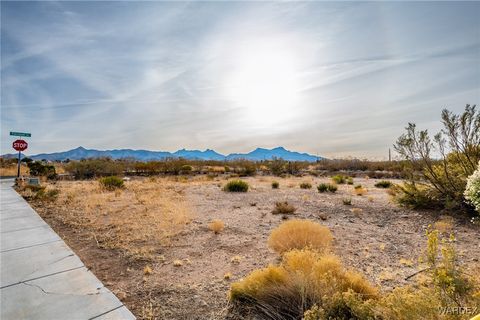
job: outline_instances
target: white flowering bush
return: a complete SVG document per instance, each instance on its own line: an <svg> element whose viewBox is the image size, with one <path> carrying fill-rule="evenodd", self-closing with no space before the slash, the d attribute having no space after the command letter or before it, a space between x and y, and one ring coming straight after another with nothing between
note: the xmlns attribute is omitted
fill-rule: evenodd
<svg viewBox="0 0 480 320"><path fill-rule="evenodd" d="M479 165L476 171L468 178L467 183L466 189L464 193L465 198L467 202L473 205L478 213L480 213L480 163L479 161Z"/></svg>

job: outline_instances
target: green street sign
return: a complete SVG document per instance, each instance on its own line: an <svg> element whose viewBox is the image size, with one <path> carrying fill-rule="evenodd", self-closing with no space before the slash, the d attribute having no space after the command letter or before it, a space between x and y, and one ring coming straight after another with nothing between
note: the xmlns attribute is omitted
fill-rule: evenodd
<svg viewBox="0 0 480 320"><path fill-rule="evenodd" d="M15 132L10 132L10 135L13 136L27 137L31 137L31 133Z"/></svg>

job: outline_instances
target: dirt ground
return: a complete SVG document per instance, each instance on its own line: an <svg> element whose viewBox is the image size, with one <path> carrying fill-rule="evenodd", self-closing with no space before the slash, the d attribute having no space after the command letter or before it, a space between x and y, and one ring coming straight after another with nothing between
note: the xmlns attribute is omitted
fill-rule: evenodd
<svg viewBox="0 0 480 320"><path fill-rule="evenodd" d="M139 319L224 319L228 312L227 294L231 283L247 275L250 271L278 262L278 256L267 247L267 240L271 230L284 221L282 215L271 214L276 201L287 201L297 208L296 214L287 218L311 219L329 227L334 236L334 251L346 265L362 272L373 282L385 290L417 281L416 277L404 279L421 268L420 258L424 252L426 242L425 233L427 226L442 219L439 213L404 209L392 204L386 190L374 187L375 179L355 178L355 184L360 184L369 191L363 196L353 195L353 185L339 185L336 193L319 193L315 186L321 182L331 182L328 178L303 177L295 178L253 177L244 179L252 186L247 193L228 193L221 190L226 180L220 177L210 181L196 182L181 181L172 182L177 193L182 194L192 211L191 221L165 245L158 243L154 259L145 261L126 259L119 249L100 247L88 228L74 228L59 217L58 206L54 203L47 204L37 201L30 201L34 207L80 257L99 279L121 299ZM480 230L463 217L452 220L460 262L473 274L480 272ZM207 228L212 219L222 219L225 223L225 228L220 234L215 234ZM300 189L299 184L305 181L312 183L313 189ZM79 182L60 182L56 186L62 192L63 187ZM271 183L274 179L280 183L280 189L272 189ZM344 198L352 198L352 205L343 204ZM159 185L167 178L155 180ZM153 273L143 269L148 265ZM126 182L127 191L132 182ZM159 192L158 197L166 196Z"/></svg>

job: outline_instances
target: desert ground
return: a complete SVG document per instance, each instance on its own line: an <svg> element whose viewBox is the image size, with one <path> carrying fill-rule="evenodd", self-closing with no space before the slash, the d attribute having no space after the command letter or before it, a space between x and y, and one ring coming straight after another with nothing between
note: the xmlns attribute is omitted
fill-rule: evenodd
<svg viewBox="0 0 480 320"><path fill-rule="evenodd" d="M428 226L436 224L438 229L455 232L460 262L472 275L480 273L480 231L465 218L446 218L439 212L411 210L399 207L391 201L387 190L373 187L378 180L365 178L355 178L355 184L360 184L368 191L363 196L355 195L353 185L339 185L336 193L318 193L316 185L322 182L330 182L330 178L309 176L280 178L268 176L241 178L249 183L250 189L245 193L231 193L221 190L229 177L221 175L217 177L196 176L178 177L133 178L126 182L124 190L110 191L101 190L97 181L60 181L48 184L47 190L55 190L56 198L49 201L33 199L29 194L24 195L39 213L71 247L102 282L118 296L139 319L222 319L235 316L228 313L227 294L231 283L244 277L251 271L278 262L278 255L268 248L267 241L270 231L287 219L310 219L330 228L334 236L333 250L346 265L364 273L370 281L386 292L398 286L422 280L422 273L405 280L423 267L422 260L426 245L425 231ZM277 201L287 201L297 209L293 215L271 214ZM223 220L225 229L215 234L208 226L213 219ZM298 186L303 182L312 183L312 189L302 189ZM272 189L271 181L279 181L280 189ZM342 201L350 198L351 206Z"/></svg>

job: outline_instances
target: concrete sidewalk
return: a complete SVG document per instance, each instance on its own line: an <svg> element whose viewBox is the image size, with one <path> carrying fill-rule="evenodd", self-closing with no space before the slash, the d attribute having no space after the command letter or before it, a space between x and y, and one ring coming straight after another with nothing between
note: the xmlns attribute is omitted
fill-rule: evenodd
<svg viewBox="0 0 480 320"><path fill-rule="evenodd" d="M0 284L0 319L5 320L33 319L38 320L49 320L60 319L77 320L97 319L101 320L112 319L136 319L131 313L114 294L109 291L84 265L76 255L24 200L11 188L13 181L1 180L0 185L0 230L1 234L0 251L0 263L1 267Z"/></svg>

